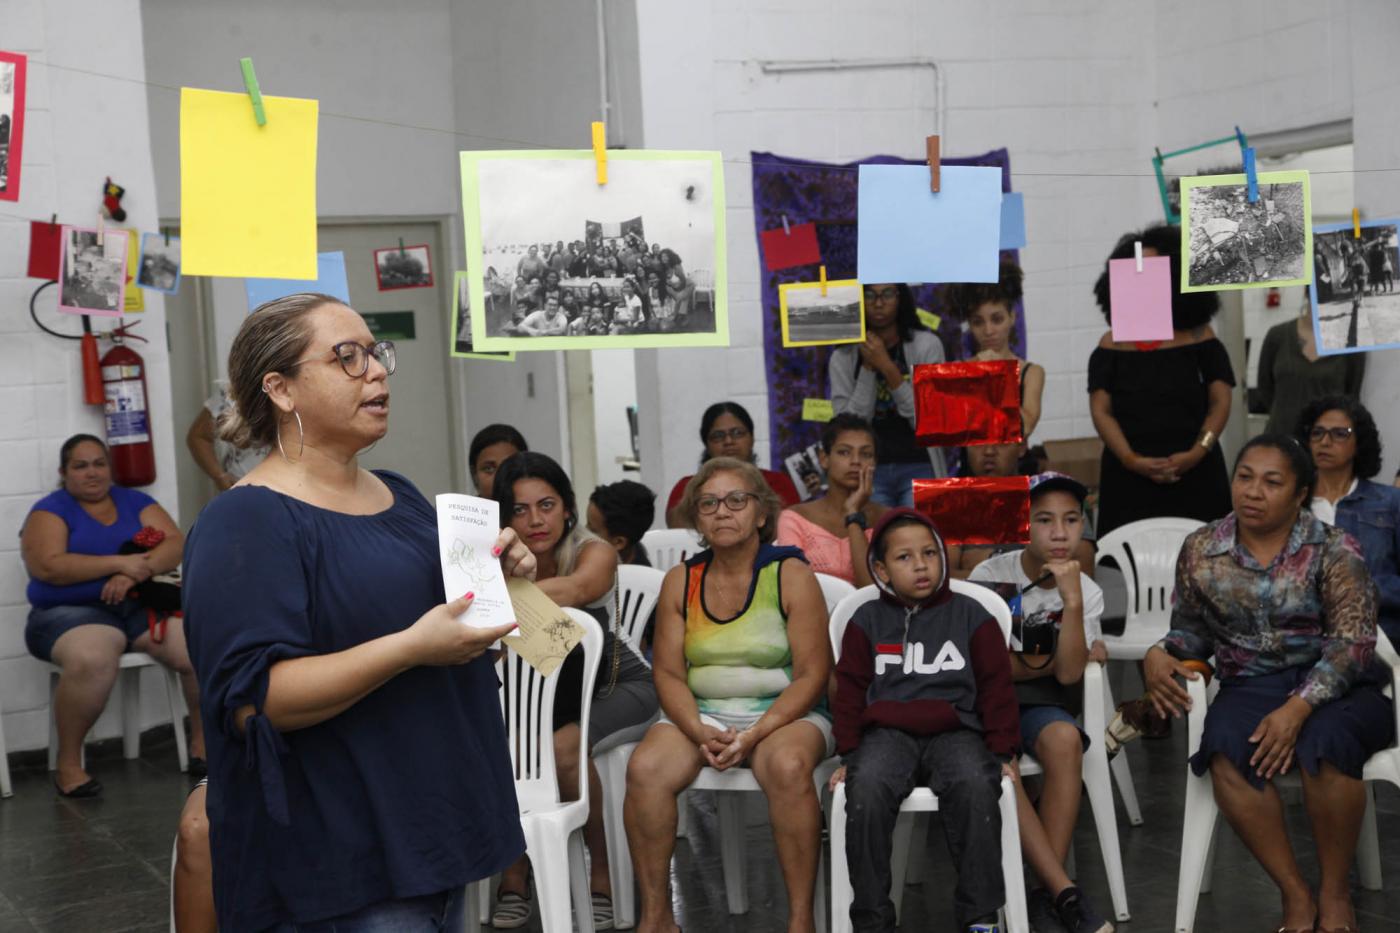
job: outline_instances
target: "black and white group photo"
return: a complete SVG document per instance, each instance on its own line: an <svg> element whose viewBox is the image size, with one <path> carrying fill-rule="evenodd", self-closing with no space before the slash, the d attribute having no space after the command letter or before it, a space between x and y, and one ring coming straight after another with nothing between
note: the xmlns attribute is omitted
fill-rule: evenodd
<svg viewBox="0 0 1400 933"><path fill-rule="evenodd" d="M1247 183L1232 181L1240 176L1208 176L1185 180L1182 186L1186 273L1182 291L1192 291L1307 284L1310 231L1309 196L1306 172L1283 172L1258 174L1257 200L1249 201Z"/></svg>
<svg viewBox="0 0 1400 933"><path fill-rule="evenodd" d="M19 179L21 164L21 145L23 136L25 71L28 62L25 56L7 52L0 52L0 200L18 200Z"/></svg>
<svg viewBox="0 0 1400 933"><path fill-rule="evenodd" d="M586 347L707 345L728 337L716 262L723 259L716 246L716 171L709 161L614 161L605 187L595 183L593 162L537 159L479 161L480 268L484 274L481 330L492 349L562 349Z"/></svg>
<svg viewBox="0 0 1400 933"><path fill-rule="evenodd" d="M178 292L180 275L180 239L162 234L148 233L143 235L136 285L170 294Z"/></svg>
<svg viewBox="0 0 1400 933"><path fill-rule="evenodd" d="M858 342L864 339L863 289L860 283L854 279L827 283L825 289L818 283L798 283L784 284L779 287L781 321L784 346L824 345Z"/></svg>
<svg viewBox="0 0 1400 933"><path fill-rule="evenodd" d="M61 257L59 310L74 313L119 317L123 312L126 277L126 254L129 238L124 230L113 230L102 235L97 230L65 227Z"/></svg>
<svg viewBox="0 0 1400 933"><path fill-rule="evenodd" d="M423 245L392 247L374 251L378 289L382 291L407 288L432 287L433 281L429 246Z"/></svg>
<svg viewBox="0 0 1400 933"><path fill-rule="evenodd" d="M1400 296L1396 292L1396 271L1400 266L1400 238L1396 221L1362 223L1358 238L1351 224L1321 226L1314 234L1314 310L1318 348L1323 353L1400 345Z"/></svg>
<svg viewBox="0 0 1400 933"><path fill-rule="evenodd" d="M484 353L475 351L472 343L470 290L467 272L458 271L454 274L453 309L450 356L462 358L479 358L506 361L513 360L515 354L510 352Z"/></svg>

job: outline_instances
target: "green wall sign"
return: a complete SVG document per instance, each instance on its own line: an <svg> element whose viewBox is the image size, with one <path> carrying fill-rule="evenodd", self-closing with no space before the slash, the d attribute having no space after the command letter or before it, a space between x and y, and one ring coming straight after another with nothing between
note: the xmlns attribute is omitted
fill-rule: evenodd
<svg viewBox="0 0 1400 933"><path fill-rule="evenodd" d="M361 314L375 339L402 340L416 339L415 312L407 311L366 312Z"/></svg>

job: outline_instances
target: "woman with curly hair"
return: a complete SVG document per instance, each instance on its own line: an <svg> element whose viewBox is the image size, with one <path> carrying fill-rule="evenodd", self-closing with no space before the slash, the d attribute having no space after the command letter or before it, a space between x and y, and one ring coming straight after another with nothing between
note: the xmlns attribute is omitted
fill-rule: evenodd
<svg viewBox="0 0 1400 933"><path fill-rule="evenodd" d="M1089 359L1088 382L1092 420L1104 444L1100 484L1100 509L1096 531L1099 537L1130 521L1174 515L1209 522L1223 517L1231 510L1230 483L1218 441L1228 419L1235 377L1228 354L1209 323L1220 306L1216 292L1180 292L1180 228L1161 225L1121 237L1108 260L1133 257L1135 242L1142 242L1144 256L1168 256L1171 264L1173 337L1158 343L1115 342L1111 332L1105 333ZM1093 291L1106 319L1112 321L1107 261Z"/></svg>
<svg viewBox="0 0 1400 933"><path fill-rule="evenodd" d="M1311 452L1317 468L1317 484L1311 500L1311 512L1322 521L1342 528L1357 540L1380 596L1379 624L1391 640L1400 644L1400 489L1370 481L1380 472L1383 446L1372 414L1355 398L1338 395L1315 400L1304 409L1297 424L1297 437Z"/></svg>
<svg viewBox="0 0 1400 933"><path fill-rule="evenodd" d="M1039 421L1042 411L1042 397L1046 376L1044 368L1037 364L1027 362L1018 355L1015 308L1022 298L1023 270L1010 260L1002 260L997 283L978 284L972 283L948 286L947 298L952 308L971 333L976 360L1016 360L1020 367L1021 389L1021 410L1025 437L1029 438Z"/></svg>

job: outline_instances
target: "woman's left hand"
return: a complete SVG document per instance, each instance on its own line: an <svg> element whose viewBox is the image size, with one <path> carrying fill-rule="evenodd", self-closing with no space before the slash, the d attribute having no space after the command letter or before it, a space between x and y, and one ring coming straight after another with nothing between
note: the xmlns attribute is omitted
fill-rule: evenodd
<svg viewBox="0 0 1400 933"><path fill-rule="evenodd" d="M118 573L110 577L105 583L100 596L102 602L111 605L120 604L126 597L131 588L138 582L124 574Z"/></svg>
<svg viewBox="0 0 1400 933"><path fill-rule="evenodd" d="M1188 472L1196 467L1205 456L1206 451L1197 444L1187 450L1172 454L1166 458L1173 482L1177 481Z"/></svg>
<svg viewBox="0 0 1400 933"><path fill-rule="evenodd" d="M750 728L738 732L728 746L716 755L705 749L705 755L711 767L718 771L722 771L741 763L749 757L758 740L756 735Z"/></svg>
<svg viewBox="0 0 1400 933"><path fill-rule="evenodd" d="M845 514L849 515L857 512L861 512L870 499L873 491L873 476L876 469L873 465L861 467L859 472L860 476L857 486L847 497L843 506Z"/></svg>
<svg viewBox="0 0 1400 933"><path fill-rule="evenodd" d="M1292 765L1298 735L1311 710L1310 703L1296 696L1291 696L1283 705L1264 717L1249 738L1249 742L1258 745L1250 760L1250 764L1259 776L1267 780L1278 774L1286 774Z"/></svg>
<svg viewBox="0 0 1400 933"><path fill-rule="evenodd" d="M535 556L520 539L514 528L508 527L501 530L493 551L501 560L503 571L506 576L522 577L533 582L536 577L537 565Z"/></svg>

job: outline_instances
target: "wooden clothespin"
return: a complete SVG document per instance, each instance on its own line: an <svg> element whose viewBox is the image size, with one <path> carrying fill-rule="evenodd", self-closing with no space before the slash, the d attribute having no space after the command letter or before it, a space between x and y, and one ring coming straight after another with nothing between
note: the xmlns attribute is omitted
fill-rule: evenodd
<svg viewBox="0 0 1400 933"><path fill-rule="evenodd" d="M596 166L596 181L599 186L607 184L607 165L605 124L599 120L591 123L591 140Z"/></svg>
<svg viewBox="0 0 1400 933"><path fill-rule="evenodd" d="M930 169L931 189L932 193L939 193L941 185L940 170L940 137L936 135L926 137L926 158Z"/></svg>
<svg viewBox="0 0 1400 933"><path fill-rule="evenodd" d="M1353 226L1353 234L1355 239L1361 239L1361 232L1360 213L1358 208L1353 208L1352 214Z"/></svg>
<svg viewBox="0 0 1400 933"><path fill-rule="evenodd" d="M53 227L57 226L57 217L56 213L51 214L50 226Z"/></svg>
<svg viewBox="0 0 1400 933"><path fill-rule="evenodd" d="M105 219L103 212L99 211L96 230L96 241L99 246L104 245Z"/></svg>
<svg viewBox="0 0 1400 933"><path fill-rule="evenodd" d="M1139 273L1143 272L1143 248L1141 240L1135 242L1134 247L1136 266L1136 272Z"/></svg>
<svg viewBox="0 0 1400 933"><path fill-rule="evenodd" d="M1259 201L1256 167L1255 149L1251 147L1244 147L1244 166L1246 177L1248 202L1253 203Z"/></svg>
<svg viewBox="0 0 1400 933"><path fill-rule="evenodd" d="M826 297L828 293L827 286L827 279L825 266L822 264L819 268L819 279L821 296Z"/></svg>
<svg viewBox="0 0 1400 933"><path fill-rule="evenodd" d="M247 93L250 97L257 126L265 126L267 122L263 99L251 57L245 57L240 60L241 70Z"/></svg>
<svg viewBox="0 0 1400 933"><path fill-rule="evenodd" d="M783 229L786 236L790 236L790 227L788 218L786 214L782 214L781 217Z"/></svg>

